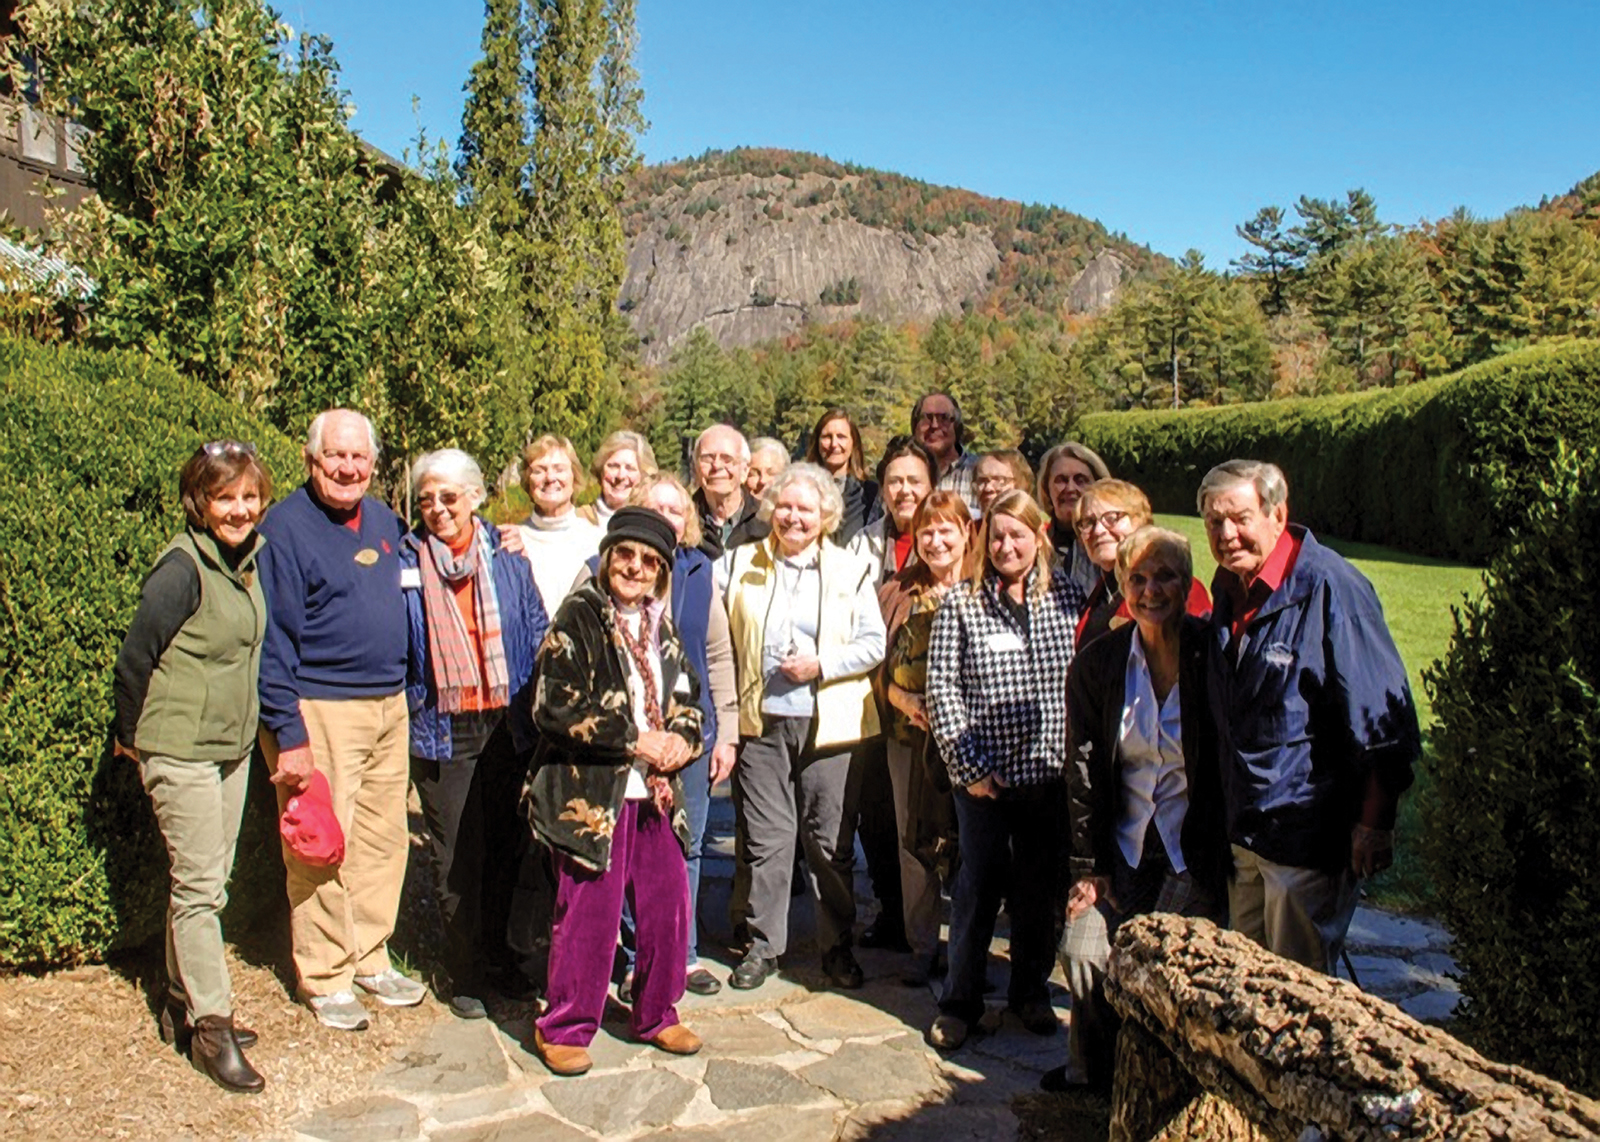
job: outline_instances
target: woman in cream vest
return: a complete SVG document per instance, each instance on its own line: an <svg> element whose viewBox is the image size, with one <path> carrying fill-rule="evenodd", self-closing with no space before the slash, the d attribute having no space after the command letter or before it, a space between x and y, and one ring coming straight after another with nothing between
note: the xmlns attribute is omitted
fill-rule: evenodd
<svg viewBox="0 0 1600 1142"><path fill-rule="evenodd" d="M872 570L865 560L823 539L837 527L843 508L837 484L825 468L803 463L790 466L768 487L761 511L773 528L767 540L730 550L722 566L738 678L740 751L733 778L735 805L751 872L748 926L753 944L729 981L737 989L757 988L774 972L787 944L787 919L797 831L805 853L826 977L838 987L860 987L863 977L851 951L855 910L852 886L853 837L846 827L845 793L853 746L880 733L871 679L885 652L885 634Z"/></svg>

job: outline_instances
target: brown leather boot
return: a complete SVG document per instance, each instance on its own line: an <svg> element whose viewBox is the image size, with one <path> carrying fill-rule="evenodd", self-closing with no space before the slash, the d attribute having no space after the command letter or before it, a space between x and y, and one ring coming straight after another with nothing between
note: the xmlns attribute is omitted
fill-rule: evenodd
<svg viewBox="0 0 1600 1142"><path fill-rule="evenodd" d="M185 999L170 996L159 1015L159 1031L162 1042L171 1045L175 1045L180 1053L188 1053L194 1028L189 1022ZM246 1027L234 1026L234 1035L240 1047L246 1049L254 1047L258 1041L257 1031Z"/></svg>
<svg viewBox="0 0 1600 1142"><path fill-rule="evenodd" d="M195 1022L191 1050L191 1060L195 1066L220 1086L229 1091L254 1094L264 1088L265 1080L246 1060L235 1036L230 1016L204 1016Z"/></svg>

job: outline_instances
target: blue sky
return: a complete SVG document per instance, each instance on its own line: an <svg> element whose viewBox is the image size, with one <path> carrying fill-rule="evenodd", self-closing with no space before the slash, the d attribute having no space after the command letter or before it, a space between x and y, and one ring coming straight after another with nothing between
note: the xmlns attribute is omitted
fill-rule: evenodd
<svg viewBox="0 0 1600 1142"><path fill-rule="evenodd" d="M987 4L889 0L774 5L726 0L639 0L638 62L650 127L640 145L650 163L743 144L804 150L994 196L1063 206L1172 256L1197 247L1218 270L1243 250L1233 228L1267 203L1290 207L1299 194L1333 198L1358 185L1373 193L1385 221L1408 223L1444 216L1459 205L1487 217L1562 192L1600 167L1600 3L1348 2L1028 2ZM398 156L411 149L420 122L431 138L456 143L466 74L479 53L482 0L289 0L280 11L293 28L329 35L357 112L352 123L369 141Z"/></svg>

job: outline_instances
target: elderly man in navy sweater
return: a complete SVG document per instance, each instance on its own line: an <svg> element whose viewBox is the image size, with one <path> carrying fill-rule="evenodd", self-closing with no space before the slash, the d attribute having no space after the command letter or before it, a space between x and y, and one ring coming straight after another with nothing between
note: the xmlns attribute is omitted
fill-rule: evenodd
<svg viewBox="0 0 1600 1142"><path fill-rule="evenodd" d="M408 713L405 693L408 635L398 552L405 525L385 504L366 496L378 452L375 430L363 415L337 408L316 416L307 434L305 484L269 511L259 530L268 539L258 560L270 612L260 677L263 749L282 803L319 771L326 777L347 846L339 867L309 867L285 849L293 945L299 992L324 1026L362 1030L368 1020L355 988L390 1007L419 1004L425 987L393 970L388 954L407 862Z"/></svg>
<svg viewBox="0 0 1600 1142"><path fill-rule="evenodd" d="M1217 725L1234 871L1228 894L1232 925L1275 953L1332 974L1357 902L1359 880L1391 865L1396 808L1421 748L1417 716L1406 673L1371 584L1347 561L1322 545L1305 528L1288 525L1287 485L1281 470L1269 463L1233 459L1212 469L1202 481L1197 500L1218 569L1211 586L1215 608L1209 670L1211 708Z"/></svg>

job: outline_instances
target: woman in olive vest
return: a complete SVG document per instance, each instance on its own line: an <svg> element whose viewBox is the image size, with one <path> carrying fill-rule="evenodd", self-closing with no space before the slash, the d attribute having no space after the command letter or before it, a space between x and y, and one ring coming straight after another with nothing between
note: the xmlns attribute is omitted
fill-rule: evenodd
<svg viewBox="0 0 1600 1142"><path fill-rule="evenodd" d="M180 472L179 491L188 526L166 546L142 587L141 599L115 664L116 752L137 762L171 858L171 888L166 928L166 958L170 992L161 1017L162 1039L188 1048L195 1067L229 1091L258 1092L265 1084L240 1051L255 1041L253 1033L235 1028L219 918L234 857L258 719L257 683L267 610L254 565L262 543L255 527L271 497L271 479L251 445L219 440L200 447Z"/></svg>

